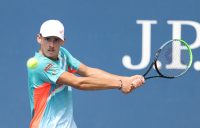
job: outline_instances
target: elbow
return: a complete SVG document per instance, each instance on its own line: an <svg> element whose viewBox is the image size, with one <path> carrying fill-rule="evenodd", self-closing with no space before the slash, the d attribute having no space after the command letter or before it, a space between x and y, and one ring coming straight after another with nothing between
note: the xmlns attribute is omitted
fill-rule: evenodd
<svg viewBox="0 0 200 128"><path fill-rule="evenodd" d="M83 86L85 85L77 85L75 88L79 90L85 90L87 89Z"/></svg>
<svg viewBox="0 0 200 128"><path fill-rule="evenodd" d="M77 80L73 85L73 87L79 90L86 90L85 84L80 80Z"/></svg>
<svg viewBox="0 0 200 128"><path fill-rule="evenodd" d="M70 73L66 72L64 72L58 79L56 83L59 84L69 85L70 86L77 89L81 90L85 90L85 84L86 82L84 77L78 77Z"/></svg>

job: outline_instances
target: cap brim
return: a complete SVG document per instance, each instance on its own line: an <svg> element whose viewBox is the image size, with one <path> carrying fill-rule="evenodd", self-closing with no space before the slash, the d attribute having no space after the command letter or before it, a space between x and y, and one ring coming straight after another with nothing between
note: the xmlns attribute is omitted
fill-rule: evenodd
<svg viewBox="0 0 200 128"><path fill-rule="evenodd" d="M53 34L55 35L46 35L41 33L42 36L45 37L57 37L62 40L64 41L66 39L64 37L60 37L60 36Z"/></svg>

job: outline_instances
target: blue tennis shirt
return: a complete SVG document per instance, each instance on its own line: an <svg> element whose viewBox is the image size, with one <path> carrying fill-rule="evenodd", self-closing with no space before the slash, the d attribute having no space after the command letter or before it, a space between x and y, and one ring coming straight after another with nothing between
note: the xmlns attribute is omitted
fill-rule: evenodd
<svg viewBox="0 0 200 128"><path fill-rule="evenodd" d="M38 66L34 69L29 69L28 67L28 86L30 102L32 117L31 123L30 124L30 128L76 128L76 125L73 118L72 90L71 87L66 85L60 85L56 84L56 82L61 74L66 71L73 73L74 73L78 70L80 63L80 61L79 61L72 56L65 48L61 47L60 50L58 60L55 61L48 58L39 53L35 53L34 59L35 58L39 61Z"/></svg>

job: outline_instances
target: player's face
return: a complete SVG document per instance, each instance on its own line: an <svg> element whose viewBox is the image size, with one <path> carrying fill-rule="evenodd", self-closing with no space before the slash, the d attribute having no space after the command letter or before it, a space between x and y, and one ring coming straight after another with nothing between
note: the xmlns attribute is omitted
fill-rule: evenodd
<svg viewBox="0 0 200 128"><path fill-rule="evenodd" d="M59 52L60 48L60 46L64 44L64 41L57 37L52 36L50 37L40 37L40 42L39 42L41 46L41 48L40 52L45 56L51 59L57 59L58 57Z"/></svg>

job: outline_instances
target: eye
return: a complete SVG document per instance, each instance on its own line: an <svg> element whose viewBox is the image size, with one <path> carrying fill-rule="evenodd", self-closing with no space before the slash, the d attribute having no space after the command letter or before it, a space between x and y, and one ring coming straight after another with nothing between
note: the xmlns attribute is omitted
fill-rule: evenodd
<svg viewBox="0 0 200 128"><path fill-rule="evenodd" d="M45 37L45 40L48 41L51 39L49 37Z"/></svg>
<svg viewBox="0 0 200 128"><path fill-rule="evenodd" d="M55 38L54 41L56 43L58 43L62 40L59 38Z"/></svg>
<svg viewBox="0 0 200 128"><path fill-rule="evenodd" d="M54 42L55 40L55 42L59 42L59 38L55 38Z"/></svg>

